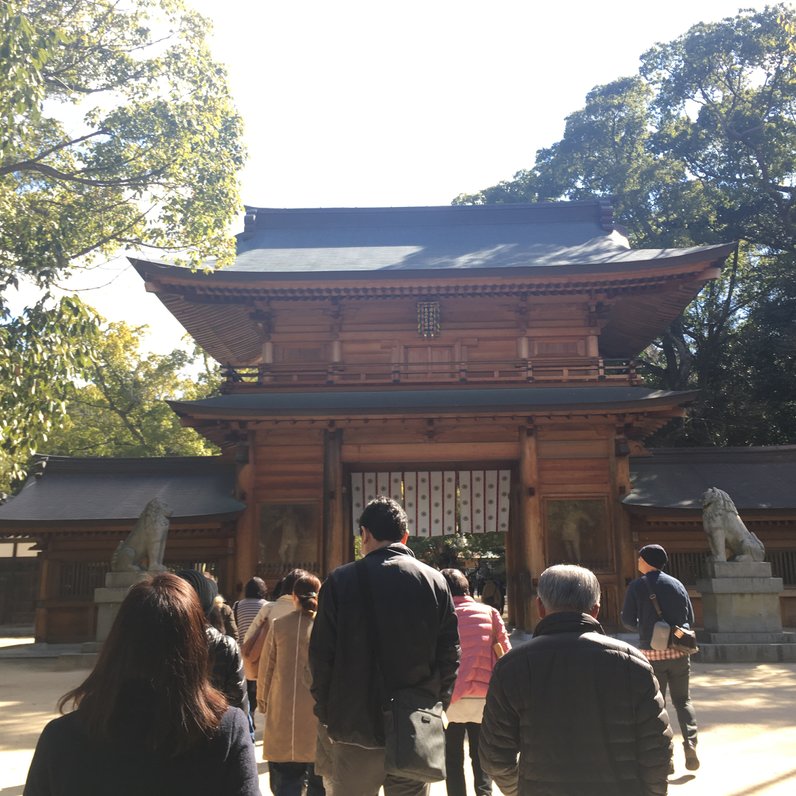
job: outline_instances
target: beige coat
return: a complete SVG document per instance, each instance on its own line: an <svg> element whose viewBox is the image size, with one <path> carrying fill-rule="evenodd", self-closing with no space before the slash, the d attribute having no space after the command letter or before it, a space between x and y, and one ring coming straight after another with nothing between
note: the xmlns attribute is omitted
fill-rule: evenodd
<svg viewBox="0 0 796 796"><path fill-rule="evenodd" d="M314 702L310 692L311 677L308 662L308 649L313 617L301 609L273 621L261 660L265 662L262 692L258 686L258 703L264 707L265 719L263 734L263 759L275 762L314 762L317 731L317 720L313 712Z"/></svg>
<svg viewBox="0 0 796 796"><path fill-rule="evenodd" d="M271 623L276 619L296 609L291 595L281 595L275 602L267 602L260 610L249 627L244 638L244 645L256 634L261 626L265 624L264 632L266 636L263 640L261 656L258 663L253 664L244 657L244 666L247 680L257 680L258 705L264 668L264 652Z"/></svg>

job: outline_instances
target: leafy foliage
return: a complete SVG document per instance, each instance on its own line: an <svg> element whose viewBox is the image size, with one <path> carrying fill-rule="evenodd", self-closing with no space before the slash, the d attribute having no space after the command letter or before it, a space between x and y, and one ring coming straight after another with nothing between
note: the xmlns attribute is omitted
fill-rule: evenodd
<svg viewBox="0 0 796 796"><path fill-rule="evenodd" d="M408 545L419 559L439 569L450 567L461 567L464 561L472 558L479 559L483 556L502 559L505 555L505 533L463 534L458 533L451 535L439 537L409 536Z"/></svg>
<svg viewBox="0 0 796 796"><path fill-rule="evenodd" d="M66 410L65 398L72 381L90 367L93 348L98 339L96 317L77 300L67 297L57 302L43 299L17 317L7 318L0 325L0 481L6 487L11 480L21 476L23 464L33 452L46 442L53 427Z"/></svg>
<svg viewBox="0 0 796 796"><path fill-rule="evenodd" d="M4 461L0 470L17 474L25 451L41 446L63 410L64 389L71 379L90 376L93 314L74 299L52 300L46 291L79 264L115 253L121 247L155 247L168 252L172 260L196 266L213 258L221 266L234 259L234 240L227 230L240 205L237 174L242 164L241 121L231 104L224 69L212 60L206 41L209 23L178 0L8 0L0 4L0 241L0 403ZM11 315L6 294L23 280L42 289L43 299L17 316Z"/></svg>
<svg viewBox="0 0 796 796"><path fill-rule="evenodd" d="M0 289L23 272L43 285L65 272L75 259L91 254L111 255L119 246L153 246L175 252L195 266L214 256L222 265L234 259L234 241L226 230L239 207L237 172L242 165L241 122L230 103L224 70L212 60L206 42L208 23L177 0L141 0L129 5L103 0L32 0L17 2L4 3L0 50L9 66L0 95L0 119L4 120L0 153Z"/></svg>
<svg viewBox="0 0 796 796"><path fill-rule="evenodd" d="M186 368L197 366L196 357L178 349L166 355L149 354L143 357L139 350L139 329L133 329L122 323L113 323L106 328L95 352L95 360L90 367L88 382L81 385L70 385L66 391L66 416L61 427L53 431L46 448L49 453L80 456L156 456L205 455L214 452L213 446L192 429L181 427L179 420L165 401L177 398L190 400L207 396L218 389L221 379L216 369L203 371L196 377L186 375Z"/></svg>
<svg viewBox="0 0 796 796"><path fill-rule="evenodd" d="M675 41L656 46L642 56L639 74L597 87L587 95L584 108L568 116L562 140L538 152L533 168L518 172L513 179L475 194L457 197L455 203L476 203L611 198L618 218L629 227L633 244L642 247L686 246L739 240L739 253L643 357L648 381L669 389L701 388L700 402L685 425L671 429L657 441L678 444L764 444L796 440L796 420L792 411L796 377L791 375L796 329L792 268L796 250L796 11L780 4L760 11L746 11L717 23L696 25Z"/></svg>

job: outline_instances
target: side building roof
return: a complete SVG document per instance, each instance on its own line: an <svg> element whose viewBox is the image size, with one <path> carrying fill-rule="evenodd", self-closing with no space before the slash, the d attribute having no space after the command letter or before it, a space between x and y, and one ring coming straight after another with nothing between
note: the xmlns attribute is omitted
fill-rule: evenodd
<svg viewBox="0 0 796 796"><path fill-rule="evenodd" d="M632 491L623 501L630 508L701 510L703 493L710 487L716 487L728 493L739 510L796 510L796 445L784 446L736 448L675 448L653 449L650 456L633 458L631 464Z"/></svg>
<svg viewBox="0 0 796 796"><path fill-rule="evenodd" d="M235 476L234 464L219 457L185 457L121 459L107 458L78 458L55 456L39 456L30 476L19 493L0 506L0 530L8 531L57 523L134 522L148 502L157 496L172 508L172 520L233 517L245 509L245 504L234 498Z"/></svg>

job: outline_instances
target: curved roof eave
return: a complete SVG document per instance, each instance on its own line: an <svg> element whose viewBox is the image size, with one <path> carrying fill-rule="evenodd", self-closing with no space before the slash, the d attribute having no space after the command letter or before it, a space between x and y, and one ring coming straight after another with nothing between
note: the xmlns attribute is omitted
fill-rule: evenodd
<svg viewBox="0 0 796 796"><path fill-rule="evenodd" d="M547 388L400 390L349 392L337 391L315 392L274 392L226 395L194 401L168 401L171 408L181 417L209 419L232 419L315 416L334 418L351 414L376 416L429 413L452 416L483 413L564 414L582 411L642 411L655 408L680 406L695 399L696 391L659 391L636 387L580 387L576 388Z"/></svg>
<svg viewBox="0 0 796 796"><path fill-rule="evenodd" d="M195 287L202 285L244 289L256 284L280 282L322 283L326 282L389 281L402 282L422 279L446 282L461 280L478 280L488 278L496 281L519 278L543 281L565 277L587 277L596 281L603 274L608 278L636 271L643 266L646 270L676 268L697 264L707 267L719 264L736 249L737 243L722 244L684 249L629 250L614 257L597 261L561 262L557 264L549 264L494 267L410 268L403 269L387 268L348 270L293 270L289 271L243 270L233 267L209 271L198 271L164 262L127 257L142 279L176 287L180 285Z"/></svg>

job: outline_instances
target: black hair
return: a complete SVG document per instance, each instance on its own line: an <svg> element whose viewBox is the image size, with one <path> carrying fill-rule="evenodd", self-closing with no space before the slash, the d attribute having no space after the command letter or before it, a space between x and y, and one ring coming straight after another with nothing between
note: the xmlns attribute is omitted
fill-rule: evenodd
<svg viewBox="0 0 796 796"><path fill-rule="evenodd" d="M267 587L264 581L260 577L253 577L246 583L244 591L244 597L251 599L267 599Z"/></svg>
<svg viewBox="0 0 796 796"><path fill-rule="evenodd" d="M369 502L359 518L358 525L367 529L374 538L379 541L389 541L393 542L402 541L407 532L407 517L402 507L394 500L385 496L380 496Z"/></svg>
<svg viewBox="0 0 796 796"><path fill-rule="evenodd" d="M449 586L452 596L470 596L469 585L466 576L460 570L452 568L441 569L441 574L445 579Z"/></svg>
<svg viewBox="0 0 796 796"><path fill-rule="evenodd" d="M285 575L280 582L281 586L280 591L280 596L293 594L295 584L298 579L309 574L306 570L298 568L294 568Z"/></svg>

